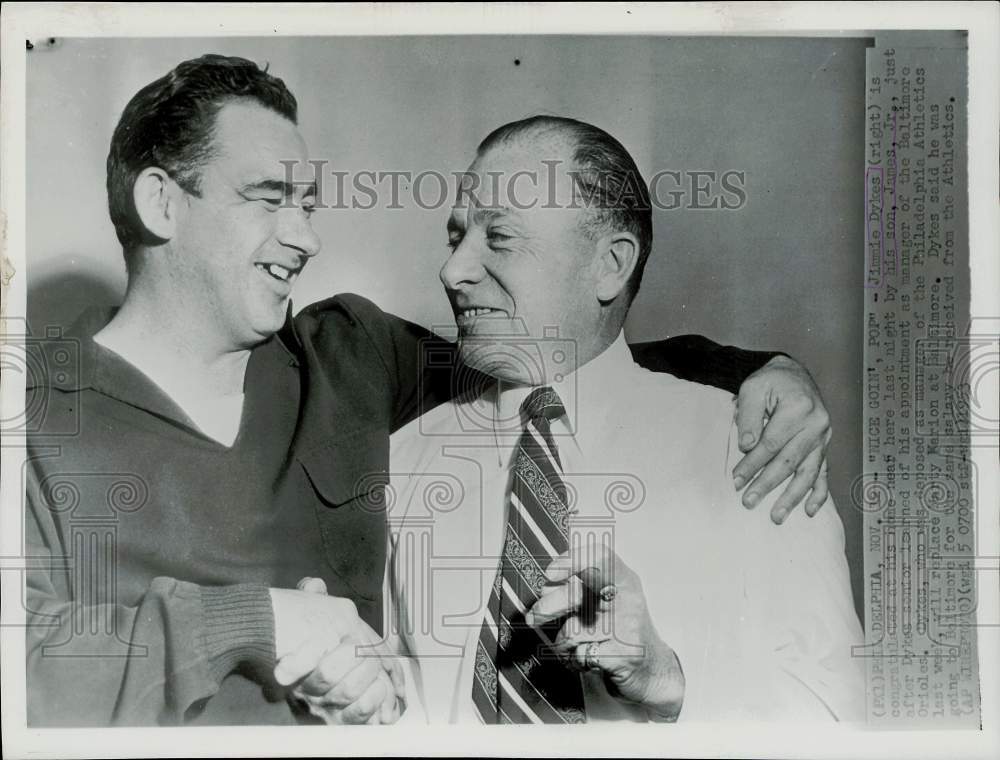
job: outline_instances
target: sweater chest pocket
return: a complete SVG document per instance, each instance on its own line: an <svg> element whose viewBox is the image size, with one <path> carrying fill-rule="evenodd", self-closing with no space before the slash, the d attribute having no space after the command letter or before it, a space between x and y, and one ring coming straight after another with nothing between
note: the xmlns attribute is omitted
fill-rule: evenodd
<svg viewBox="0 0 1000 760"><path fill-rule="evenodd" d="M378 600L381 596L386 550L385 489L388 479L389 440L386 430L378 428L361 430L347 435L341 435L317 445L303 447L297 458L317 496L315 511L327 561L331 568L354 593L367 600Z"/></svg>

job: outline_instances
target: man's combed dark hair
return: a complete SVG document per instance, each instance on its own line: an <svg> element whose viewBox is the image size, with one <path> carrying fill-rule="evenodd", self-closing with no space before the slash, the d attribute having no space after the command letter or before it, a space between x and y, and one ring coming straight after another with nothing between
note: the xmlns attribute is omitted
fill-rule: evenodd
<svg viewBox="0 0 1000 760"><path fill-rule="evenodd" d="M137 215L133 200L133 188L138 175L147 167L156 166L164 170L187 192L199 196L201 167L213 156L216 115L224 104L235 99L250 99L292 121L297 123L297 101L282 80L269 74L253 62L242 58L208 54L182 63L167 74L141 89L127 104L114 132L107 161L107 187L110 216L126 254L145 241L146 231Z"/></svg>
<svg viewBox="0 0 1000 760"><path fill-rule="evenodd" d="M629 302L637 293L652 244L652 210L648 187L631 156L620 142L600 128L571 118L548 115L537 115L501 126L488 135L479 145L478 153L482 154L496 145L527 136L538 136L552 131L572 140L574 166L571 171L577 201L591 212L587 227L592 234L606 234L611 231L624 230L635 235L639 243L639 252L635 267L627 285L626 296Z"/></svg>

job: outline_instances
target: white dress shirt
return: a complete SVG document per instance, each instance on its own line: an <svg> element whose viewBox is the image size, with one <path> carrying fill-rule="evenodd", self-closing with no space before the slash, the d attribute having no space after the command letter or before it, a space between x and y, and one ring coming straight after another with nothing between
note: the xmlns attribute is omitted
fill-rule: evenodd
<svg viewBox="0 0 1000 760"><path fill-rule="evenodd" d="M841 522L830 500L812 520L798 507L780 527L770 522L769 510L780 489L752 510L744 509L729 474L738 459L732 396L720 390L644 370L633 362L623 335L604 353L553 385L568 413L551 425L571 496L570 535L589 534L608 544L641 579L649 612L661 639L676 651L687 681L680 721L731 719L772 720L863 720L865 715L864 660L852 656L852 647L863 645L863 634L853 606ZM519 407L531 389L498 385L480 396L443 405L394 434L391 445L389 594L402 647L411 656L407 721L476 722L471 693L476 642L502 550L510 459L521 432ZM610 697L598 672L583 675L587 720L646 720L645 710Z"/></svg>

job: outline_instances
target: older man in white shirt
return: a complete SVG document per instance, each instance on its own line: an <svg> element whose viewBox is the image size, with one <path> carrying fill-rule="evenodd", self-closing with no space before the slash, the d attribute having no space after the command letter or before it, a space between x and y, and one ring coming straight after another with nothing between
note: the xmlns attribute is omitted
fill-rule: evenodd
<svg viewBox="0 0 1000 760"><path fill-rule="evenodd" d="M830 503L811 520L799 510L779 529L760 512L743 509L727 478L739 456L731 395L642 369L631 358L621 331L651 246L650 204L641 176L627 152L613 137L588 124L558 117L535 117L501 127L485 139L468 174L473 179L448 220L452 254L440 273L456 314L463 361L497 380L429 413L393 436L390 522L394 541L389 576L399 643L412 658L409 717L435 722L550 723L613 720L862 720L865 702L863 661L851 655L864 637L852 604L841 521Z"/></svg>

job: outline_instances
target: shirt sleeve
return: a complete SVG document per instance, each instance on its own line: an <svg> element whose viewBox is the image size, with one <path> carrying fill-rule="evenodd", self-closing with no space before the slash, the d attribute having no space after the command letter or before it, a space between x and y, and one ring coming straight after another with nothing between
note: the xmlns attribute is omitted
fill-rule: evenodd
<svg viewBox="0 0 1000 760"><path fill-rule="evenodd" d="M844 547L844 532L835 506L829 498L815 518L809 518L802 509L794 511L782 526L761 525L771 536L772 559L747 578L757 600L757 616L763 665L768 668L773 689L766 709L761 711L777 720L796 715L817 720L832 719L851 722L864 721L866 700L864 659L854 654L864 646L864 635L854 608ZM757 508L764 509L760 523L769 523L770 503Z"/></svg>
<svg viewBox="0 0 1000 760"><path fill-rule="evenodd" d="M155 578L135 607L89 599L90 594L114 598L114 559L104 565L92 550L80 558L67 549L43 499L38 498L37 478L30 474L27 491L26 546L30 560L26 575L27 725L32 726L179 725L196 715L230 672L242 667L268 674L274 663L273 616L267 587L247 584L208 588L170 578ZM105 588L95 592L95 584Z"/></svg>
<svg viewBox="0 0 1000 760"><path fill-rule="evenodd" d="M700 335L684 335L653 342L636 343L629 346L637 363L648 370L672 374L681 379L719 388L737 395L740 387L745 379L780 353L765 351L751 351L732 346L722 346Z"/></svg>
<svg viewBox="0 0 1000 760"><path fill-rule="evenodd" d="M774 525L769 516L771 506L781 493L780 487L752 512L739 505L739 495L728 497L739 517L734 535L734 559L740 563L741 588L740 632L713 671L717 685L714 698L731 706L733 717L781 721L864 721L866 700L864 659L854 655L864 643L864 635L853 603L842 524L832 499L827 501L815 517L809 518L803 509L794 510L781 526ZM738 458L735 432L731 433L730 459ZM703 704L705 710L713 713L713 704ZM713 700L704 692L702 699Z"/></svg>

